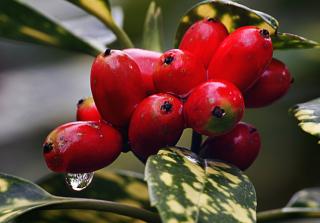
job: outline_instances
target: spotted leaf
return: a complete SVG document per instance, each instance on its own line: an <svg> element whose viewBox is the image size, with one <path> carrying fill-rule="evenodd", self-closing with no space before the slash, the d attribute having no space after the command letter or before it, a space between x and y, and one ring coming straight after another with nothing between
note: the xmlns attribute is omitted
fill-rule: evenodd
<svg viewBox="0 0 320 223"><path fill-rule="evenodd" d="M286 207L279 209L268 211L258 213L258 222L277 223L289 223L295 222L299 223L312 222L320 222L320 188L307 188L309 189L304 189L295 193L286 206Z"/></svg>
<svg viewBox="0 0 320 223"><path fill-rule="evenodd" d="M135 180L135 176L124 176L113 173L106 173L102 176L109 182L104 184L106 191L104 197L114 198L114 201L109 201L93 199L55 196L50 194L38 186L26 180L4 174L0 174L0 223L8 222L24 214L27 214L17 221L22 222L83 222L84 218L88 222L100 222L91 220L96 219L108 219L113 223L115 219L119 222L140 222L136 218L146 221L152 221L159 222L159 218L157 214L141 208L146 203L145 185L141 179ZM66 211L62 214L63 211L34 212L38 210L56 210L59 209L74 209L97 210L101 213L82 211ZM63 179L59 178L51 178L46 181L51 184L47 187L52 187L52 185L63 185ZM119 181L128 183L126 189L116 188L109 188L116 185L119 186ZM91 189L91 197L97 197L98 195L94 193L94 189ZM113 214L118 214L131 217L131 218L117 216ZM113 195L106 195L108 191L112 191ZM117 200L115 198L119 189L119 195ZM140 195L132 195L137 194L135 190L139 190ZM110 215L101 211L115 213ZM43 216L45 212L49 216ZM124 196L128 194L128 199Z"/></svg>
<svg viewBox="0 0 320 223"><path fill-rule="evenodd" d="M291 110L294 114L294 116L298 119L299 123L299 126L306 132L319 138L320 138L320 98L318 98L311 101L304 103L299 104L297 105L293 108Z"/></svg>
<svg viewBox="0 0 320 223"><path fill-rule="evenodd" d="M278 33L279 22L272 16L260 11L254 10L233 1L225 0L208 0L199 3L186 12L184 16L181 19L176 34L176 41L175 45L177 48L186 30L194 23L199 20L206 18L213 18L222 22L227 28L229 33L242 26L251 25L266 29L270 32L273 40L274 49L292 49L315 48L320 47L319 43L296 35L287 33Z"/></svg>
<svg viewBox="0 0 320 223"><path fill-rule="evenodd" d="M174 147L169 147L160 150L158 154L150 157L147 162L145 172L145 178L148 183L151 204L157 207L160 214L162 221L166 223L201 222L209 222L248 223L255 222L256 214L256 196L254 188L252 184L246 176L237 168L221 162L210 160L204 160L198 157L190 151L185 149Z"/></svg>
<svg viewBox="0 0 320 223"><path fill-rule="evenodd" d="M272 40L273 46L275 49L297 49L316 48L320 48L320 43L315 41L309 40L303 37L293 34L287 33L283 33L277 32L277 34L272 36Z"/></svg>
<svg viewBox="0 0 320 223"><path fill-rule="evenodd" d="M157 6L155 2L153 1L152 0L148 9L145 20L144 26L143 39L142 44L144 49L146 49L161 52L162 50L162 43L163 35L162 30L163 32L162 25L162 17L161 8Z"/></svg>
<svg viewBox="0 0 320 223"><path fill-rule="evenodd" d="M15 0L7 1L0 1L0 37L39 44L52 46L60 48L83 52L95 56L102 50L84 39L74 34L55 21L38 12L30 7L19 1Z"/></svg>

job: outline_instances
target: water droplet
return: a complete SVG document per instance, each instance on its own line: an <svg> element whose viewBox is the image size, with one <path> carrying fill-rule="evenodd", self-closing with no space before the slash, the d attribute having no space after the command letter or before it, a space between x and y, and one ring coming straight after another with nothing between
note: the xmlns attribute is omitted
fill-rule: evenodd
<svg viewBox="0 0 320 223"><path fill-rule="evenodd" d="M84 189L89 186L93 178L94 174L94 172L89 172L91 173L67 173L65 177L65 180L68 186L72 187L70 188L76 191L80 191Z"/></svg>

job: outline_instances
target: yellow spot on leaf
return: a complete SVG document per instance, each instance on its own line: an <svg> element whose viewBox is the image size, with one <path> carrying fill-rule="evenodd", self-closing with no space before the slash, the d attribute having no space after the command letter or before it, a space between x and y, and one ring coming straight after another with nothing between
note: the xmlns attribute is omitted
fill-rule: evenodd
<svg viewBox="0 0 320 223"><path fill-rule="evenodd" d="M317 135L320 134L320 123L308 122L304 122L306 123L301 123L299 124L303 130L313 135Z"/></svg>
<svg viewBox="0 0 320 223"><path fill-rule="evenodd" d="M207 4L203 4L203 5L198 6L196 10L197 10L196 13L200 16L206 18L206 17L208 18L212 18L216 16L216 11L211 5Z"/></svg>
<svg viewBox="0 0 320 223"><path fill-rule="evenodd" d="M142 207L141 203L138 202L134 200L128 199L119 199L115 201L132 206L137 207Z"/></svg>
<svg viewBox="0 0 320 223"><path fill-rule="evenodd" d="M146 185L140 182L132 182L134 183L130 183L126 188L126 191L132 196L139 199L144 200L149 200L148 190L147 189Z"/></svg>
<svg viewBox="0 0 320 223"><path fill-rule="evenodd" d="M221 162L214 162L214 166L223 168L230 169L231 167L231 166L225 163Z"/></svg>
<svg viewBox="0 0 320 223"><path fill-rule="evenodd" d="M59 40L54 37L49 35L45 33L27 26L23 26L20 28L20 32L26 35L41 41L52 45L58 46L59 44Z"/></svg>
<svg viewBox="0 0 320 223"><path fill-rule="evenodd" d="M232 200L228 200L227 203L221 203L220 205L224 208L225 212L233 216L233 218L237 220L240 223L248 223L252 222L252 221L249 216L250 216L250 212L246 209L244 208L240 205L231 201Z"/></svg>
<svg viewBox="0 0 320 223"><path fill-rule="evenodd" d="M308 115L300 115L302 116L297 116L297 118L299 121L310 120L318 118L316 117L318 116Z"/></svg>
<svg viewBox="0 0 320 223"><path fill-rule="evenodd" d="M167 200L167 205L171 211L176 213L177 214L183 214L185 210L183 206L175 200L169 200L168 202Z"/></svg>
<svg viewBox="0 0 320 223"><path fill-rule="evenodd" d="M233 20L230 14L226 14L224 15L223 15L220 21L225 25L229 32L233 31L232 28L234 28L233 25Z"/></svg>
<svg viewBox="0 0 320 223"><path fill-rule="evenodd" d="M164 172L160 175L161 182L162 180L165 184L165 185L170 187L171 185L172 187L173 178L172 174Z"/></svg>
<svg viewBox="0 0 320 223"><path fill-rule="evenodd" d="M114 182L120 184L125 184L125 180L120 176L114 173L105 171L101 170L103 171L99 171L98 170L97 175L102 177L106 179Z"/></svg>
<svg viewBox="0 0 320 223"><path fill-rule="evenodd" d="M168 156L164 156L163 159L171 162L176 163L176 162L177 161L172 158Z"/></svg>
<svg viewBox="0 0 320 223"><path fill-rule="evenodd" d="M209 179L209 183L221 193L227 197L231 196L230 195L229 191L224 189L225 188L220 187L222 186L220 185L212 179Z"/></svg>
<svg viewBox="0 0 320 223"><path fill-rule="evenodd" d="M200 192L196 190L188 184L186 183L182 183L182 187L185 193L185 197L194 204L198 204L199 200L199 196L202 194Z"/></svg>
<svg viewBox="0 0 320 223"><path fill-rule="evenodd" d="M190 20L189 16L184 16L182 19L183 24L184 23L188 23Z"/></svg>
<svg viewBox="0 0 320 223"><path fill-rule="evenodd" d="M89 11L94 13L97 17L102 19L105 22L110 23L108 24L113 23L113 20L111 14L109 10L103 2L104 1L98 0L93 0L89 1L85 0L80 0L80 5L81 5L86 9Z"/></svg>
<svg viewBox="0 0 320 223"><path fill-rule="evenodd" d="M235 184L237 184L241 183L241 179L238 177L229 173L225 172L223 172L223 175L227 178L232 182Z"/></svg>
<svg viewBox="0 0 320 223"><path fill-rule="evenodd" d="M9 185L7 181L3 179L0 179L0 193L6 192L8 189Z"/></svg>
<svg viewBox="0 0 320 223"><path fill-rule="evenodd" d="M166 222L169 223L179 223L177 220L172 218L173 219L170 219Z"/></svg>
<svg viewBox="0 0 320 223"><path fill-rule="evenodd" d="M194 188L198 189L202 189L203 186L201 186L203 185L197 182L194 182L193 185Z"/></svg>
<svg viewBox="0 0 320 223"><path fill-rule="evenodd" d="M303 109L298 111L295 113L295 115L296 117L306 115L313 115L314 114L314 110L307 109Z"/></svg>

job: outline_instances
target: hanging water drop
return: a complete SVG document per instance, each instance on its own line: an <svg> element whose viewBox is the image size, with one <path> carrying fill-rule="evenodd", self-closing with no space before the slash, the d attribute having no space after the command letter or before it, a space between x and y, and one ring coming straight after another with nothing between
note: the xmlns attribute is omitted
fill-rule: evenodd
<svg viewBox="0 0 320 223"><path fill-rule="evenodd" d="M89 186L93 178L94 174L94 172L89 172L91 173L67 173L65 177L65 180L68 186L72 187L70 188L76 191L80 191L84 189Z"/></svg>

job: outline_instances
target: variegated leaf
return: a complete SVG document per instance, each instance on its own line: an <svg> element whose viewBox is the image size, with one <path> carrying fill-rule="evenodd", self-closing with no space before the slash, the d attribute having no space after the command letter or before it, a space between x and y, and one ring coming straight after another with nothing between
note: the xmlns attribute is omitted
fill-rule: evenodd
<svg viewBox="0 0 320 223"><path fill-rule="evenodd" d="M140 196L140 200L136 198L135 202L131 200L133 196L126 200L122 195L122 199L114 199L120 202L81 198L61 197L51 195L38 186L26 180L4 174L0 174L0 223L5 223L31 211L42 210L73 209L80 209L104 211L140 219L147 221L152 221L159 222L159 218L157 214L141 208L141 200L145 201L145 194L141 188L146 188L140 179L141 184L133 184L130 180L131 187L125 189L129 195L136 194L136 189L140 190L140 194L135 197ZM68 211L62 216L56 211L50 211L48 216L42 217L47 221L52 221L52 218L57 217L58 222L64 222L73 219L73 222L82 222L81 217L91 222L92 219L96 219L94 215L86 214L86 211L82 211L80 216L77 212ZM118 222L137 222L129 218L122 218L115 215L110 215L111 223L114 219L121 220ZM110 182L116 182L115 180L123 179L121 176L117 178L116 174L108 174L105 177L110 179ZM36 222L37 220L34 215L29 215L20 222ZM104 213L99 213L100 219L109 215ZM63 184L63 180L54 183ZM116 187L112 193L116 193L117 188ZM104 188L105 189L108 193L108 187Z"/></svg>
<svg viewBox="0 0 320 223"><path fill-rule="evenodd" d="M304 189L295 193L293 197L290 200L286 207L280 209L268 211L263 211L265 212L258 213L258 222L276 223L302 222L300 223L311 222L320 222L320 188L307 188L309 189Z"/></svg>
<svg viewBox="0 0 320 223"><path fill-rule="evenodd" d="M251 25L266 29L270 32L273 41L274 49L295 49L316 48L320 47L319 43L293 34L278 32L279 22L273 17L263 12L257 11L235 2L227 0L207 0L196 5L187 12L185 14L180 21L176 35L176 41L175 46L177 47L187 29L195 22L204 18L214 18L222 22L227 28L229 33L242 26Z"/></svg>
<svg viewBox="0 0 320 223"><path fill-rule="evenodd" d="M0 2L0 37L39 44L52 46L60 48L82 52L94 56L103 50L81 38L77 36L62 26L56 21L54 21L21 2L16 0L4 0Z"/></svg>
<svg viewBox="0 0 320 223"><path fill-rule="evenodd" d="M319 138L320 138L320 98L318 98L308 102L299 104L297 105L293 108L290 110L292 111L299 122L299 126L306 132Z"/></svg>
<svg viewBox="0 0 320 223"><path fill-rule="evenodd" d="M162 50L162 43L163 35L162 30L163 32L162 25L162 17L161 8L157 6L155 2L153 1L152 0L148 9L145 20L144 26L144 30L142 44L144 49L146 49L161 52Z"/></svg>
<svg viewBox="0 0 320 223"><path fill-rule="evenodd" d="M39 183L39 185L52 194L59 196L89 198L113 201L137 207L151 210L155 212L154 208L150 208L147 186L141 175L132 172L124 171L113 172L113 171L102 170L97 172L90 186L84 190L79 192L73 191L64 183L64 176L60 174L52 174L43 179ZM47 210L39 212L37 211L31 212L17 219L16 222L30 222L31 219L33 223L49 222L47 223L64 222L80 223L85 222L109 222L126 223L133 222L138 223L140 220L110 213L86 210L80 211Z"/></svg>
<svg viewBox="0 0 320 223"><path fill-rule="evenodd" d="M277 20L271 16L261 12L254 10L235 2L226 0L208 0L199 3L185 13L181 20L176 33L176 47L181 40L183 35L188 28L195 22L204 18L214 18L222 22L227 28L229 32L233 32L236 28L247 25L252 25L267 29L271 34L275 33L279 25Z"/></svg>
<svg viewBox="0 0 320 223"><path fill-rule="evenodd" d="M318 48L320 47L320 43L315 41L309 40L303 37L293 34L287 33L283 33L277 32L277 34L272 36L272 41L274 49L299 49L314 48Z"/></svg>
<svg viewBox="0 0 320 223"><path fill-rule="evenodd" d="M246 176L237 168L221 162L210 160L204 160L198 157L190 151L185 149L174 147L168 147L159 151L158 154L150 157L147 162L145 172L145 178L148 183L151 204L155 206L159 212L163 222L168 223L199 222L203 223L208 222L249 223L255 222L256 214L256 196L254 188L252 184Z"/></svg>
<svg viewBox="0 0 320 223"><path fill-rule="evenodd" d="M66 0L81 8L96 17L108 28L113 31L113 32L117 37L118 39L125 48L130 48L134 47L130 39L127 35L115 22L112 16L110 4L108 0Z"/></svg>

